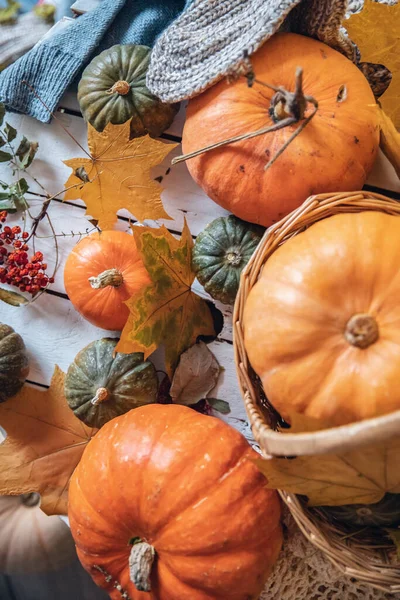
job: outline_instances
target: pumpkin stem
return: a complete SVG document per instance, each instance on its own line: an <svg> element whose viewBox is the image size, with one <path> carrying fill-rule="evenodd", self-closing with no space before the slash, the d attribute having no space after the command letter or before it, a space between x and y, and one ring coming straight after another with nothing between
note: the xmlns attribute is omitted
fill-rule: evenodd
<svg viewBox="0 0 400 600"><path fill-rule="evenodd" d="M345 339L352 345L361 349L365 349L377 341L379 337L379 329L375 318L367 314L361 313L352 316L348 322L344 334Z"/></svg>
<svg viewBox="0 0 400 600"><path fill-rule="evenodd" d="M117 288L123 283L123 277L121 273L118 269L113 268L113 269L106 270L95 277L89 277L89 283L93 289L101 289L105 287L110 286Z"/></svg>
<svg viewBox="0 0 400 600"><path fill-rule="evenodd" d="M116 94L123 95L127 95L129 92L131 88L130 84L127 81L123 80L119 80L105 93L111 94L118 93Z"/></svg>
<svg viewBox="0 0 400 600"><path fill-rule="evenodd" d="M238 142L276 131L300 123L288 139L265 166L263 170L268 170L291 143L304 129L309 123L315 115L318 109L318 101L312 96L304 95L302 87L302 68L298 67L296 71L296 83L294 92L290 92L283 87L277 88L254 78L254 72L247 75L249 88L256 82L276 92L271 101L271 106L269 110L270 115L274 123L252 132L238 135L210 145L187 154L176 157L170 163L174 165L223 146L229 144ZM309 115L305 119L305 112L308 104L312 104L313 108Z"/></svg>
<svg viewBox="0 0 400 600"><path fill-rule="evenodd" d="M100 387L96 392L95 397L91 400L91 404L95 406L104 402L108 400L109 398L109 393L107 389L103 387Z"/></svg>
<svg viewBox="0 0 400 600"><path fill-rule="evenodd" d="M296 71L296 76L295 91L291 92L281 87L274 95L271 100L271 105L269 111L272 120L276 123L284 119L292 117L297 122L304 119L304 116L308 103L303 91L303 71L301 67L298 67Z"/></svg>
<svg viewBox="0 0 400 600"><path fill-rule="evenodd" d="M146 542L140 541L133 544L129 559L130 578L138 591L149 592L151 591L151 584L150 577L153 564L155 557L155 548Z"/></svg>
<svg viewBox="0 0 400 600"><path fill-rule="evenodd" d="M227 252L226 257L227 262L232 266L239 266L242 260L242 257L240 252L234 250L230 250L232 251Z"/></svg>

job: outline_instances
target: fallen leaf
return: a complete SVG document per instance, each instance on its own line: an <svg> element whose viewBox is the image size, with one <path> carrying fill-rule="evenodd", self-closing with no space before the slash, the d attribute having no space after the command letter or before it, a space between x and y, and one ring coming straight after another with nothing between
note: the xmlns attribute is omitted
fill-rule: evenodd
<svg viewBox="0 0 400 600"><path fill-rule="evenodd" d="M387 90L380 99L383 108L393 121L398 129L400 125L400 51L400 3L392 6L370 0L365 0L364 7L359 13L354 14L343 23L350 37L357 45L361 53L361 60L386 66L392 72L392 81Z"/></svg>
<svg viewBox="0 0 400 600"><path fill-rule="evenodd" d="M0 300L10 305L15 306L20 306L28 303L28 301L22 294L15 292L2 288L0 288Z"/></svg>
<svg viewBox="0 0 400 600"><path fill-rule="evenodd" d="M0 426L7 432L7 438L0 446L0 495L15 495L33 492L41 493L41 509L49 515L67 513L67 500L69 480L82 455L84 449L96 430L86 427L73 413L68 406L64 396L64 374L56 365L50 388L43 392L25 385L17 395L0 405Z"/></svg>
<svg viewBox="0 0 400 600"><path fill-rule="evenodd" d="M23 136L19 145L15 153L19 160L23 168L26 169L30 166L34 159L40 145L36 142L31 142L24 136Z"/></svg>
<svg viewBox="0 0 400 600"><path fill-rule="evenodd" d="M98 220L100 229L112 229L117 219L116 212L124 208L130 211L137 220L171 218L165 211L160 196L162 186L151 177L151 168L161 163L164 159L177 145L156 140L148 135L130 140L130 122L120 125L108 125L101 134L88 124L88 143L90 158L77 158L64 161L73 171L64 187L76 186L66 191L64 200L83 200L87 207L87 214ZM85 175L90 180L85 183Z"/></svg>
<svg viewBox="0 0 400 600"><path fill-rule="evenodd" d="M333 506L349 504L372 504L380 501L386 492L400 493L400 472L398 468L398 458L400 450L400 438L395 438L383 444L372 446L363 447L344 454L332 455L305 456L292 459L279 458L265 459L257 459L256 464L266 477L271 488L284 490L290 492L307 496L311 506Z"/></svg>
<svg viewBox="0 0 400 600"><path fill-rule="evenodd" d="M219 364L213 353L212 353L204 342L200 341L199 343L195 344L186 351L181 356L173 378L170 393L172 400L176 403L188 406L197 403L200 399L205 399L207 395L215 386L218 380L220 372Z"/></svg>
<svg viewBox="0 0 400 600"><path fill-rule="evenodd" d="M225 415L230 414L231 411L229 403L221 399L213 398L207 398L207 401L213 410Z"/></svg>
<svg viewBox="0 0 400 600"><path fill-rule="evenodd" d="M398 178L400 179L400 135L391 119L390 119L380 107L379 111L380 117L380 148L392 165L396 172Z"/></svg>
<svg viewBox="0 0 400 600"><path fill-rule="evenodd" d="M146 268L152 280L152 284L129 299L126 303L130 311L129 316L116 349L117 353L143 352L146 358L161 345L165 344L167 373L172 376L180 355L197 341L198 335L214 336L214 328L212 316L206 301L195 294L191 288L195 276L191 266L191 258L193 242L186 220L181 237L177 239L163 226L157 229L148 227L133 227L134 237Z"/></svg>

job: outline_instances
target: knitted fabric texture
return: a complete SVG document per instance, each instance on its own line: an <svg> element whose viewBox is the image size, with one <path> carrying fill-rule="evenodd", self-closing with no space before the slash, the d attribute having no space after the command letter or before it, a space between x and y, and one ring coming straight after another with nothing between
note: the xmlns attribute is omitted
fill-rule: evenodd
<svg viewBox="0 0 400 600"><path fill-rule="evenodd" d="M117 43L125 44L130 43L143 44L152 46L157 36L184 8L184 0L103 0L98 7L75 20L64 31L45 39L3 72L0 76L0 100L5 103L8 109L30 115L44 122L49 122L51 118L49 112L26 86L21 81L27 81L51 111L55 109L66 88L88 63L94 54Z"/></svg>
<svg viewBox="0 0 400 600"><path fill-rule="evenodd" d="M361 0L195 0L160 37L154 47L147 77L147 85L152 92L166 102L176 102L196 95L240 66L245 50L250 55L280 28L318 39L340 51L357 64L360 59L357 48L349 39L341 25L347 11L356 12L363 4ZM373 90L382 93L390 82L388 71L367 66L363 70L368 77ZM397 0L379 0L393 5Z"/></svg>

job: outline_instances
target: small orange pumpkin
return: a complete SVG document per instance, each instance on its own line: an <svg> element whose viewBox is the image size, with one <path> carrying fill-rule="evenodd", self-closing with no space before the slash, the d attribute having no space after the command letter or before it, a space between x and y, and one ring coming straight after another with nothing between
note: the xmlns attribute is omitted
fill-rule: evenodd
<svg viewBox="0 0 400 600"><path fill-rule="evenodd" d="M246 350L252 366L261 379L268 399L285 418L294 413L301 413L338 425L373 417L400 409L400 388L398 384L400 372L400 279L399 274L400 252L400 218L379 212L364 211L357 214L339 214L313 224L310 228L288 240L272 254L264 264L260 277L248 296L244 313L244 334Z"/></svg>
<svg viewBox="0 0 400 600"><path fill-rule="evenodd" d="M272 166L265 171L264 167L289 138L299 125L294 125L247 140L229 144L200 155L186 162L193 178L213 200L243 220L269 226L296 208L311 195L316 193L346 191L361 189L374 163L379 144L378 108L368 83L361 71L347 58L321 42L295 34L283 33L272 37L250 58L256 78L277 88L282 86L293 93L295 86L295 73L298 66L303 68L303 92L315 98L319 105L317 113ZM183 134L183 151L189 153L235 136L255 131L289 116L281 102L274 104L279 94L255 82L250 89L245 78L241 78L234 83L220 82L189 102Z"/></svg>
<svg viewBox="0 0 400 600"><path fill-rule="evenodd" d="M267 482L254 463L258 455L238 432L218 419L202 415L187 407L176 405L149 405L131 411L107 423L89 443L71 480L69 492L69 518L80 561L99 586L105 588L113 600L127 598L134 600L257 600L281 548L280 503L276 492L267 488Z"/></svg>
<svg viewBox="0 0 400 600"><path fill-rule="evenodd" d="M129 315L129 310L125 303L132 295L145 286L149 285L151 281L137 248L133 236L127 233L116 231L105 231L100 233L96 232L84 238L74 247L65 264L64 279L66 291L74 307L89 321L96 326L109 330L122 330Z"/></svg>

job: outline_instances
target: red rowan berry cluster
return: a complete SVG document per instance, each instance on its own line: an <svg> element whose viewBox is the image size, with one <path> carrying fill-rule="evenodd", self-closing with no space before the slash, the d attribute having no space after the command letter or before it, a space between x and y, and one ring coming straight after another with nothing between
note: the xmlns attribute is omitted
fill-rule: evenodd
<svg viewBox="0 0 400 600"><path fill-rule="evenodd" d="M8 226L3 226L7 217L7 212L3 210L0 214L0 283L4 283L16 286L22 292L27 292L34 296L41 290L47 287L49 283L53 283L54 279L46 274L47 264L43 262L43 255L40 251L29 257L29 248L26 242L30 235L26 232L22 232L19 226L10 227Z"/></svg>

